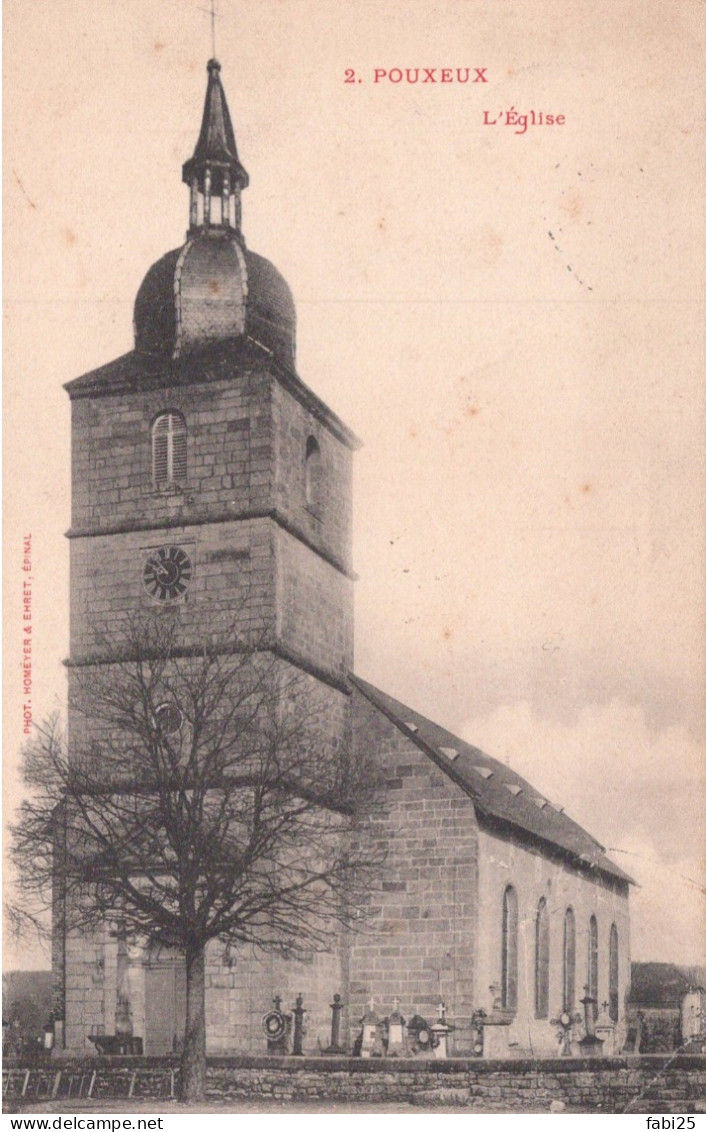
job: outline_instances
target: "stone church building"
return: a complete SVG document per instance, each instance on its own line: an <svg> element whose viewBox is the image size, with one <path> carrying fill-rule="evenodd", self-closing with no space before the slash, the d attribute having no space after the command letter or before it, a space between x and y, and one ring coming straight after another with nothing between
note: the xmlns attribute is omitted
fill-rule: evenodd
<svg viewBox="0 0 706 1132"><path fill-rule="evenodd" d="M122 616L167 603L177 606L184 655L198 644L200 628L235 608L267 625L271 648L288 664L306 674L324 707L332 750L352 743L353 756L374 760L381 779L379 802L365 834L388 853L368 932L344 934L332 952L297 961L209 947L206 1000L209 1053L266 1052L261 1020L277 994L288 1011L301 993L307 1013L304 1053L315 1053L330 1045L332 996L338 992L346 1005L343 1036L350 1048L367 1010L435 1021L443 999L452 1030L451 1053L479 1053L478 1019L484 1020L484 1055L554 1055L586 996L615 1024L614 1045L621 1047L629 972L629 880L588 833L513 771L353 674L352 457L358 443L350 429L301 381L295 362L296 315L291 290L273 265L247 247L241 228L241 195L249 180L238 155L217 61L210 60L203 121L194 153L182 168L191 199L187 241L151 266L136 296L133 351L67 384L72 410L71 626L69 676L105 662L102 643ZM177 1050L184 1027L185 977L180 955L119 942L109 927L90 937L56 929L53 945L57 1052L95 1054L94 1036L115 1033L118 987L128 997L132 1031L148 1056ZM84 742L86 721L69 715L70 743Z"/></svg>

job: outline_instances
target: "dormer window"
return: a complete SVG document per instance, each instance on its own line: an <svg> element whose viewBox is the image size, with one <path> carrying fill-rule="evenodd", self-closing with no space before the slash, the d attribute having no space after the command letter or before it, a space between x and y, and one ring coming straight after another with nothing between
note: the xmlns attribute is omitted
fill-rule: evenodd
<svg viewBox="0 0 706 1132"><path fill-rule="evenodd" d="M174 411L169 411L159 415L153 423L152 432L152 477L155 490L164 490L182 487L186 481L187 463L186 426L183 415Z"/></svg>

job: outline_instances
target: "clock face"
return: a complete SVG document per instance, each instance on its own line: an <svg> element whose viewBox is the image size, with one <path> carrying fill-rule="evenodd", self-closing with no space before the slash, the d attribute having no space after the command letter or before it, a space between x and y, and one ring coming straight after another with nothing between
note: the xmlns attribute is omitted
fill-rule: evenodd
<svg viewBox="0 0 706 1132"><path fill-rule="evenodd" d="M183 716L180 708L173 702L167 702L158 706L155 710L155 717L159 730L168 736L176 734L181 728L183 721Z"/></svg>
<svg viewBox="0 0 706 1132"><path fill-rule="evenodd" d="M163 546L150 553L143 570L143 583L150 596L159 601L171 601L181 597L186 591L192 578L192 563L187 553L179 546Z"/></svg>

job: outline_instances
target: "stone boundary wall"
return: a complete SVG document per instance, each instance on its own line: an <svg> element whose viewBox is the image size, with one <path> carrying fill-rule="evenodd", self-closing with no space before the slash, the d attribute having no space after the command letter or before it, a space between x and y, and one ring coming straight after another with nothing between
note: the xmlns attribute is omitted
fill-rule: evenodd
<svg viewBox="0 0 706 1132"><path fill-rule="evenodd" d="M593 1059L490 1060L476 1059L395 1059L369 1060L346 1058L219 1057L208 1059L207 1090L209 1101L261 1098L281 1102L329 1099L337 1102L400 1103L430 1106L440 1103L505 1111L521 1105L524 1111L547 1111L553 1100L564 1103L568 1110L647 1113L696 1111L695 1105L706 1097L706 1057L683 1054L670 1057L652 1056ZM53 1057L49 1066L33 1068L31 1073L62 1074L62 1081L95 1078L91 1094L94 1099L132 1095L167 1098L178 1090L178 1063L173 1059L96 1057L82 1060ZM13 1080L20 1080L22 1071L15 1067ZM12 1082L7 1095L18 1095ZM62 1085L55 1095L68 1095ZM35 1095L31 1085L26 1096Z"/></svg>

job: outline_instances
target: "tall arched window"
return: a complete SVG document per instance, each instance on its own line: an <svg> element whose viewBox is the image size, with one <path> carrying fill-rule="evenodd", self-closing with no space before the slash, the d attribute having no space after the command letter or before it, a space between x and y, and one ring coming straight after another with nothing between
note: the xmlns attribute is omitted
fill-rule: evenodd
<svg viewBox="0 0 706 1132"><path fill-rule="evenodd" d="M517 1011L518 985L518 907L516 890L509 885L505 890L503 898L502 921L502 963L501 986L501 1003L503 1008L512 1011Z"/></svg>
<svg viewBox="0 0 706 1132"><path fill-rule="evenodd" d="M590 997L594 999L593 1012L594 1018L597 1017L598 1011L598 928L596 916L592 915L589 922L588 955L588 993Z"/></svg>
<svg viewBox="0 0 706 1132"><path fill-rule="evenodd" d="M536 920L535 959L535 1014L537 1018L547 1018L549 1013L549 951L550 945L548 912L546 900L543 896L538 903Z"/></svg>
<svg viewBox="0 0 706 1132"><path fill-rule="evenodd" d="M565 913L564 926L563 953L563 1011L569 1014L573 1014L575 1007L575 975L576 953L575 918L572 908L568 908Z"/></svg>
<svg viewBox="0 0 706 1132"><path fill-rule="evenodd" d="M612 1020L617 1022L619 1017L619 964L618 931L614 922L610 930L609 953L609 1013Z"/></svg>
<svg viewBox="0 0 706 1132"><path fill-rule="evenodd" d="M305 494L307 506L314 511L320 510L322 501L322 471L320 447L317 441L313 436L309 436L306 443L305 460Z"/></svg>
<svg viewBox="0 0 706 1132"><path fill-rule="evenodd" d="M155 489L161 489L182 486L186 480L187 458L186 424L182 415L174 411L169 411L159 415L155 420L152 427L152 476Z"/></svg>

